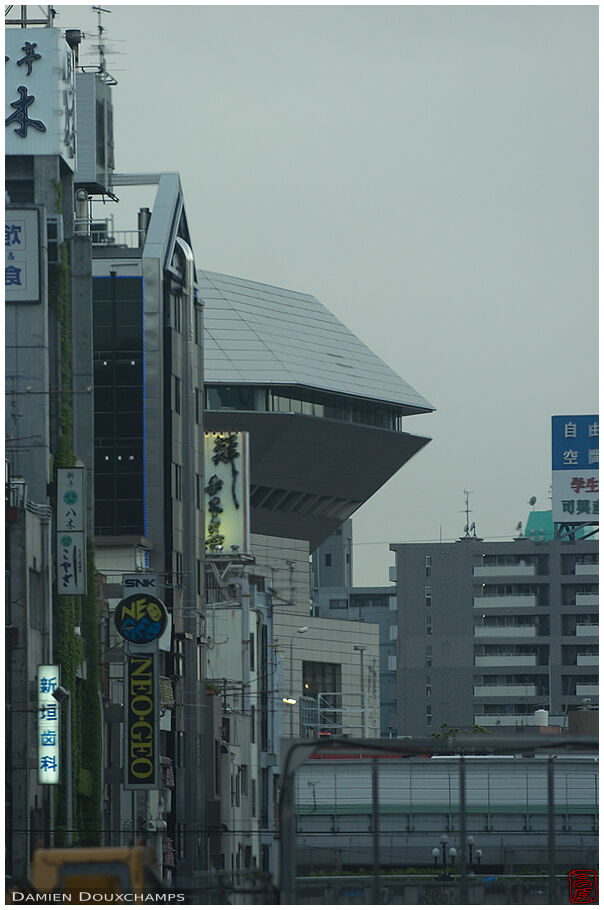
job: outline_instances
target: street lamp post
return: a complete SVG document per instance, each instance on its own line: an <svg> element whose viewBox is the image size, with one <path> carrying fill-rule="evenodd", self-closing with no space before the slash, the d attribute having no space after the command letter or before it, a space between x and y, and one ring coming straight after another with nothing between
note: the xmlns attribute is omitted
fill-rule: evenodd
<svg viewBox="0 0 604 910"><path fill-rule="evenodd" d="M469 855L468 870L471 875L473 871L473 849L474 839L472 835L467 836L468 853Z"/></svg>
<svg viewBox="0 0 604 910"><path fill-rule="evenodd" d="M449 855L451 862L451 872L453 875L455 868L455 861L457 854L457 850L453 845L449 850Z"/></svg>
<svg viewBox="0 0 604 910"><path fill-rule="evenodd" d="M60 703L65 701L66 705L66 818L66 842L68 847L71 847L73 843L73 797L72 774L72 738L71 715L71 691L61 686L57 686L52 694L55 699Z"/></svg>
<svg viewBox="0 0 604 910"><path fill-rule="evenodd" d="M436 847L432 850L432 854L434 861L434 865L436 871L438 864L438 863L440 856L440 851L438 847Z"/></svg>
<svg viewBox="0 0 604 910"><path fill-rule="evenodd" d="M354 645L353 649L360 652L360 664L361 686L361 703L362 725L362 737L365 738L366 734L366 725L365 702L364 679L364 653L366 649L367 645Z"/></svg>
<svg viewBox="0 0 604 910"><path fill-rule="evenodd" d="M290 693L290 699L288 703L290 704L290 738L293 738L293 713L294 709L293 707L296 702L293 695L293 641L296 634L302 634L308 631L309 626L302 626L290 635L290 683L289 687Z"/></svg>
<svg viewBox="0 0 604 910"><path fill-rule="evenodd" d="M444 832L440 838L441 845L442 849L442 866L443 868L441 878L446 881L449 877L447 872L446 857L446 846L448 842L448 837Z"/></svg>

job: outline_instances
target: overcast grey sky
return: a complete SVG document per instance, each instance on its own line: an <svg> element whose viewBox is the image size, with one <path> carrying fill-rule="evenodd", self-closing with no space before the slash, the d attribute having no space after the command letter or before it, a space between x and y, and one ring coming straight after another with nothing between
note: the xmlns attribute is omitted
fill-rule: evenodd
<svg viewBox="0 0 604 910"><path fill-rule="evenodd" d="M549 508L551 415L597 412L597 7L558 6L125 6L109 3L112 13L105 16L109 69L120 81L114 92L117 171L180 171L197 263L202 267L314 294L384 360L436 406L437 413L409 419L408 429L434 439L354 516L356 584L387 584L388 542L448 539L463 533L464 490L468 489L479 536L509 539L528 512L530 495L538 498L537 508ZM88 7L59 7L58 27L81 27L92 37L97 20Z"/></svg>

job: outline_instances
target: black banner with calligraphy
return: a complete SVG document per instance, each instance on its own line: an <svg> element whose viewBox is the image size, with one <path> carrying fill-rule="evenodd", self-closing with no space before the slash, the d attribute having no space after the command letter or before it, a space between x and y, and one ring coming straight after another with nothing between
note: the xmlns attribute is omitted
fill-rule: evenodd
<svg viewBox="0 0 604 910"><path fill-rule="evenodd" d="M157 789L159 785L159 721L157 652L129 654L127 660L125 695L125 741L124 788L129 790L142 789Z"/></svg>

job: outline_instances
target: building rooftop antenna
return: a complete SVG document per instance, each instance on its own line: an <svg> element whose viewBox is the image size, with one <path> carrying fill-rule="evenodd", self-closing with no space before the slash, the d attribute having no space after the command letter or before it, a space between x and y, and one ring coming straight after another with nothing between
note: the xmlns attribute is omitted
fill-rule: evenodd
<svg viewBox="0 0 604 910"><path fill-rule="evenodd" d="M469 506L469 496L472 491L464 490L465 499L466 503L465 507L466 521L464 528L465 536L470 538L470 531L474 531L474 536L476 536L475 529L475 523L470 524L470 515L472 511Z"/></svg>
<svg viewBox="0 0 604 910"><path fill-rule="evenodd" d="M98 42L97 49L99 53L99 74L103 74L106 72L105 63L105 51L104 34L105 30L102 24L102 13L110 13L113 11L99 6L93 6L92 10L97 13L98 21Z"/></svg>

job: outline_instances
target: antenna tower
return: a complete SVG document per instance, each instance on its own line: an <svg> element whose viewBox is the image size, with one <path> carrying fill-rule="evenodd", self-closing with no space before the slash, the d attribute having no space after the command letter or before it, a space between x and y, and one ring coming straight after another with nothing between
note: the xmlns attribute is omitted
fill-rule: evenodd
<svg viewBox="0 0 604 910"><path fill-rule="evenodd" d="M105 49L104 34L105 30L102 24L102 13L110 13L113 11L99 6L93 6L92 10L97 13L98 21L98 43L97 48L99 55L99 74L106 74L105 57Z"/></svg>

